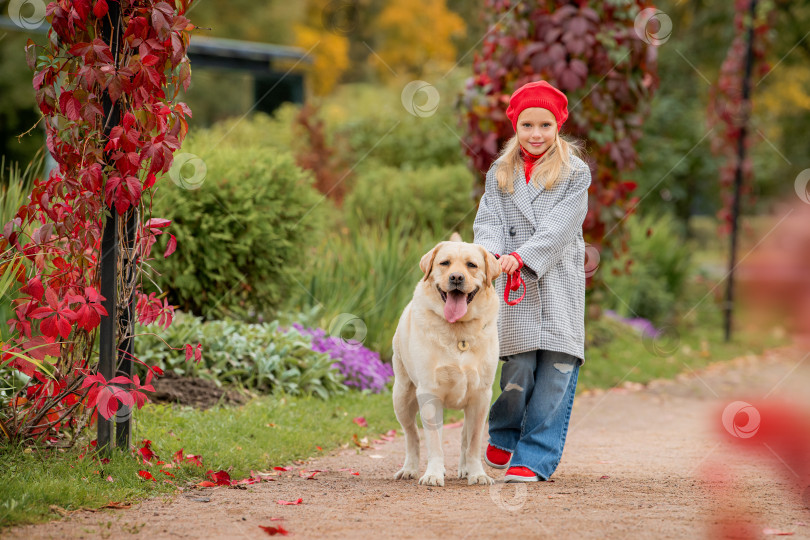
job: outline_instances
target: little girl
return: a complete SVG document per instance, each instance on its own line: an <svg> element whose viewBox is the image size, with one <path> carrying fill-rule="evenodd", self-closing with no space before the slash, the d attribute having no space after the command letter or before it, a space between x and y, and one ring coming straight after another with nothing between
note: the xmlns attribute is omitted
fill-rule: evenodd
<svg viewBox="0 0 810 540"><path fill-rule="evenodd" d="M485 188L474 223L474 241L499 257L501 269L517 282L519 276L526 284L521 302L515 304L516 297L501 305L498 320L500 359L504 361L500 383L502 392L491 408L489 418L489 441L484 460L494 468L508 468L504 480L508 482L532 482L549 479L559 464L568 428L579 368L584 362L585 246L581 228L587 212L591 174L588 165L578 157L581 150L575 143L560 136L559 131L568 116L566 96L546 81L527 83L512 94L506 113L517 133L506 144L487 174ZM507 278L502 273L496 281L496 290L504 296Z"/></svg>

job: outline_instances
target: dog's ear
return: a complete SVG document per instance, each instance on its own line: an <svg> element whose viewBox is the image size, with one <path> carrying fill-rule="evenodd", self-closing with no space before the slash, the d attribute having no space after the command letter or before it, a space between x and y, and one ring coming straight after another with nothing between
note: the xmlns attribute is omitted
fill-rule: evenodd
<svg viewBox="0 0 810 540"><path fill-rule="evenodd" d="M421 281L426 281L430 273L431 273L433 264L435 257L443 243L444 242L440 243L424 255L422 257L420 261L420 269L425 273Z"/></svg>
<svg viewBox="0 0 810 540"><path fill-rule="evenodd" d="M484 256L485 263L486 285L491 286L493 280L497 278L501 272L500 264L497 258L487 250L481 246L481 250Z"/></svg>

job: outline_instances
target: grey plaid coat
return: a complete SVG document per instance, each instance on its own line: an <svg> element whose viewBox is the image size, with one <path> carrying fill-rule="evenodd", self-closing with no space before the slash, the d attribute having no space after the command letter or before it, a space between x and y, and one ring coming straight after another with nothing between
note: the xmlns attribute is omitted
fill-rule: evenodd
<svg viewBox="0 0 810 540"><path fill-rule="evenodd" d="M498 324L501 357L538 349L564 352L576 357L584 364L585 245L582 233L582 225L588 209L588 189L591 183L591 173L587 163L572 155L568 174L549 190L526 183L523 167L515 171L513 195L500 190L495 176L495 163L487 172L485 189L474 222L474 241L494 254L503 255L517 252L524 264L521 272L526 285L525 298L518 304L510 307L503 300L507 274L502 272L495 282L500 300ZM523 290L512 291L509 299L517 299Z"/></svg>

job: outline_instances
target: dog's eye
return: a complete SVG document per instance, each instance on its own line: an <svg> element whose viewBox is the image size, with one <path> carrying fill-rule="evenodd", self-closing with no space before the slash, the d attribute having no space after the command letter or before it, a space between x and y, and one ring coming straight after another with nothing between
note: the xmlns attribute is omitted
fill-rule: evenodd
<svg viewBox="0 0 810 540"><path fill-rule="evenodd" d="M473 268L477 268L477 265L475 263L469 262L467 264L468 267Z"/></svg>
<svg viewBox="0 0 810 540"><path fill-rule="evenodd" d="M448 261L444 261L439 264L443 266L447 266L451 263Z"/></svg>

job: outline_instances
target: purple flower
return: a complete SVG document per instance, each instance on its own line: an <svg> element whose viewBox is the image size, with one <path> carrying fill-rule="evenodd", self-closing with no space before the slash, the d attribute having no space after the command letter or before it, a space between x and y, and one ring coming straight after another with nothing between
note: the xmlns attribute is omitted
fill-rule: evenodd
<svg viewBox="0 0 810 540"><path fill-rule="evenodd" d="M295 322L293 326L300 334L311 336L312 349L317 352L327 352L335 362L331 365L344 376L344 385L362 390L368 389L376 393L381 392L393 375L393 370L392 366L381 361L379 354L364 347L359 342L352 340L346 340L333 336L326 336L325 330L318 328L306 328Z"/></svg>
<svg viewBox="0 0 810 540"><path fill-rule="evenodd" d="M626 318L609 309L605 309L604 314L609 317L620 321L636 329L643 335L654 337L658 336L659 332L649 320L642 318Z"/></svg>

